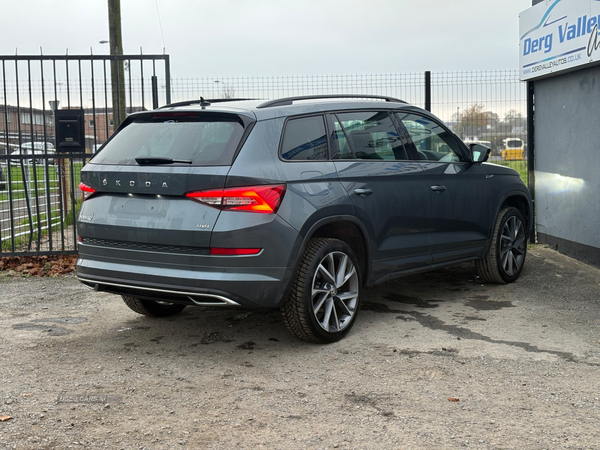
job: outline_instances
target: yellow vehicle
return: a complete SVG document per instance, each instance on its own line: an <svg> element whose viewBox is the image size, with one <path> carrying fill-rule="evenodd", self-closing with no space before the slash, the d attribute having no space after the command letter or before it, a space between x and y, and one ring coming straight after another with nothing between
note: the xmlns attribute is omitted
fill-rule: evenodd
<svg viewBox="0 0 600 450"><path fill-rule="evenodd" d="M503 160L524 160L525 154L524 143L522 139L516 138L505 138L503 142L501 153Z"/></svg>

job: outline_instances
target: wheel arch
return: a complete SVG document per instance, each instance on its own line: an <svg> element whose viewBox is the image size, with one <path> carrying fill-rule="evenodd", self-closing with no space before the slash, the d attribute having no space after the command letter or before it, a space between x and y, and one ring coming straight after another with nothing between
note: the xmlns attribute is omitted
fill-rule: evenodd
<svg viewBox="0 0 600 450"><path fill-rule="evenodd" d="M283 299L287 298L293 283L293 279L297 271L300 264L301 258L305 251L310 240L314 238L332 238L341 240L351 247L357 257L360 268L362 286L366 285L371 269L371 250L368 241L368 234L366 226L355 216L347 215L335 215L320 219L305 229L301 231L302 240L293 264L293 270L291 280L286 289Z"/></svg>
<svg viewBox="0 0 600 450"><path fill-rule="evenodd" d="M533 214L531 202L529 198L522 192L519 191L517 192L510 193L505 196L500 204L495 217L497 220L498 215L504 208L509 207L514 207L518 209L521 213L526 222L528 234L532 230L533 226Z"/></svg>
<svg viewBox="0 0 600 450"><path fill-rule="evenodd" d="M520 211L527 225L527 236L529 236L533 227L533 210L531 201L529 197L525 192L519 191L511 191L504 196L500 202L499 202L493 218L492 224L496 223L501 212L508 207L515 207ZM493 225L490 229L490 233L488 237L488 242L482 254L482 258L488 252L491 245L492 245Z"/></svg>
<svg viewBox="0 0 600 450"><path fill-rule="evenodd" d="M368 234L363 224L356 218L352 216L343 216L324 219L316 223L305 237L302 252L310 240L316 238L334 238L342 241L352 248L358 260L360 267L362 284L365 285L367 279L371 269L370 258L370 250L367 239Z"/></svg>

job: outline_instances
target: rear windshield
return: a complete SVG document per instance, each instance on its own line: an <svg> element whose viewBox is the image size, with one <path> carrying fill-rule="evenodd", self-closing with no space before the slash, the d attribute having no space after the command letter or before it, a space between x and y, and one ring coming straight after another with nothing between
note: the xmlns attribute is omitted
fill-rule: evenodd
<svg viewBox="0 0 600 450"><path fill-rule="evenodd" d="M139 120L133 122L121 130L93 159L93 163L102 164L137 165L135 158L146 157L168 158L179 161L190 161L192 165L212 166L223 165L231 165L235 151L242 137L244 128L240 122L223 120L181 120Z"/></svg>
<svg viewBox="0 0 600 450"><path fill-rule="evenodd" d="M507 141L507 147L510 148L520 148L522 145L522 141L518 140L511 140Z"/></svg>

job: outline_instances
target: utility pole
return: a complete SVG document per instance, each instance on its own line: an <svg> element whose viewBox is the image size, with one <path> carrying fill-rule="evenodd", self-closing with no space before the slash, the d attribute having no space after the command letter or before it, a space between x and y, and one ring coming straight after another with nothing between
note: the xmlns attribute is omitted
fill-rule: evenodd
<svg viewBox="0 0 600 450"><path fill-rule="evenodd" d="M126 117L126 103L124 69L124 64L123 60L113 60L111 63L111 76L113 115L113 122L115 131ZM120 0L108 0L109 39L110 51L110 55L122 55L123 51L121 27L121 17Z"/></svg>

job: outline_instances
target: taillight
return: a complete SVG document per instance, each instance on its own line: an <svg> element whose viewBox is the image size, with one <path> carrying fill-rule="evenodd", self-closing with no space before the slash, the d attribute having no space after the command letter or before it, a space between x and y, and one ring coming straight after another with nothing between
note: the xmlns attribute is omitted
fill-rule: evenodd
<svg viewBox="0 0 600 450"><path fill-rule="evenodd" d="M217 190L198 191L187 193L186 196L194 200L220 209L240 211L247 211L261 213L271 214L275 213L280 205L284 195L286 186L284 185L271 185L267 186L262 186L240 187Z"/></svg>
<svg viewBox="0 0 600 450"><path fill-rule="evenodd" d="M94 194L96 191L95 189L89 186L88 186L81 182L79 185L79 189L81 190L81 197L82 201L83 201L87 200L90 196Z"/></svg>
<svg viewBox="0 0 600 450"><path fill-rule="evenodd" d="M156 113L152 115L152 118L165 119L173 118L188 117L197 117L199 114L196 112L166 112L162 113Z"/></svg>

